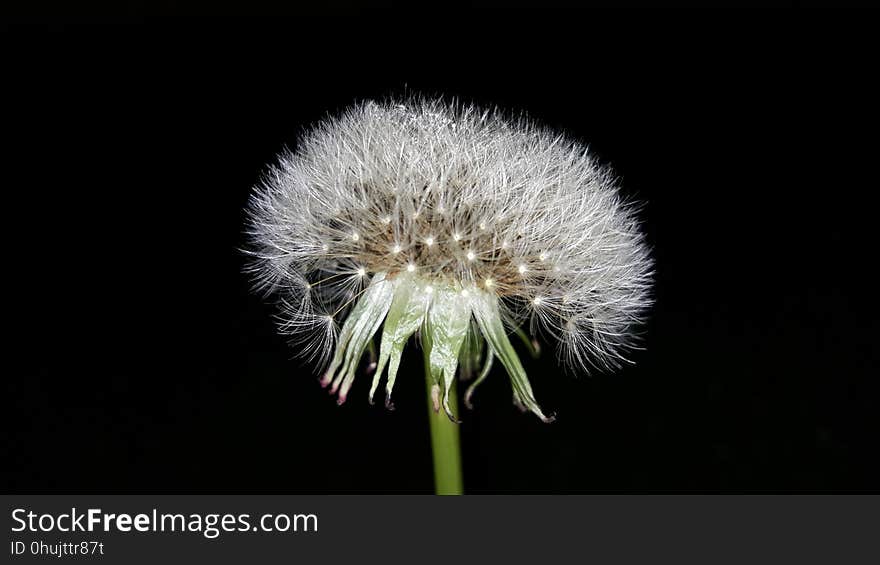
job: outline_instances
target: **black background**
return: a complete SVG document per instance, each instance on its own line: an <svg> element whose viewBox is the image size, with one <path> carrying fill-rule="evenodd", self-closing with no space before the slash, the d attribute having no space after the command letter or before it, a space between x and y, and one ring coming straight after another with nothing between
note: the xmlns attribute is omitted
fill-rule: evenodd
<svg viewBox="0 0 880 565"><path fill-rule="evenodd" d="M613 375L566 376L551 358L526 362L540 403L559 420L549 426L512 408L506 375L495 371L462 423L466 488L471 492L694 491L857 491L878 490L875 285L872 269L876 147L875 48L869 29L823 17L797 23L786 15L577 12L542 21L450 13L438 5L435 12L285 20L28 21L3 26L5 282L8 367L2 375L9 422L4 428L4 489L19 492L430 492L432 483L420 357L411 353L398 381L395 413L366 403L367 379L358 378L347 405L338 408L273 327L274 306L251 294L242 266L243 207L264 166L311 123L360 99L410 92L445 94L521 111L585 141L624 178L624 193L646 201L643 220L657 263L656 304L636 366Z"/></svg>

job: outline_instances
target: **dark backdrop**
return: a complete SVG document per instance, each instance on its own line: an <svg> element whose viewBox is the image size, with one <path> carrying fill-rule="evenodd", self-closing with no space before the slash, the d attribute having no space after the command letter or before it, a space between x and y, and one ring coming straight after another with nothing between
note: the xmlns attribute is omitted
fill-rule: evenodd
<svg viewBox="0 0 880 565"><path fill-rule="evenodd" d="M863 31L845 24L729 13L692 19L682 14L568 14L553 21L473 19L463 12L447 23L423 13L404 23L393 18L267 21L205 21L29 22L5 25L3 36L5 264L7 369L2 374L9 422L3 429L4 488L11 491L126 492L428 492L432 487L423 385L416 353L404 366L393 414L366 402L367 379L359 378L347 405L338 408L273 328L274 307L251 294L242 270L243 207L265 164L309 124L360 99L404 92L439 93L529 112L534 118L582 139L623 177L625 194L645 200L644 223L657 262L656 303L636 366L613 375L565 376L551 358L526 362L539 400L559 421L549 426L512 408L506 375L496 370L461 425L467 490L474 492L875 490L880 486L876 439L876 318L869 313L876 280L870 272L874 174L856 172L874 160L875 111L870 76L875 45Z"/></svg>

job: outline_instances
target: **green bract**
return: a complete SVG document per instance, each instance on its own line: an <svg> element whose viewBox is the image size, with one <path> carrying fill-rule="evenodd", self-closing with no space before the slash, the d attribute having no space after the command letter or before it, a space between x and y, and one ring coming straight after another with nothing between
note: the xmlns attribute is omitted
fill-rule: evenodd
<svg viewBox="0 0 880 565"><path fill-rule="evenodd" d="M449 405L449 396L459 363L472 367L479 365L485 348L483 370L464 396L468 404L474 389L487 375L495 357L501 362L511 379L515 402L535 414L545 422L553 419L543 414L536 401L526 373L507 335L501 318L497 297L475 287L463 288L458 285L440 285L403 272L392 278L378 272L363 292L343 325L331 364L322 381L324 385L331 385L331 392L339 394L339 403L344 402L352 384L357 366L373 337L383 324L379 357L369 394L371 402L387 366L386 405L390 405L390 399L405 344L418 330L430 367L429 378L442 393L442 405L450 419L455 420Z"/></svg>

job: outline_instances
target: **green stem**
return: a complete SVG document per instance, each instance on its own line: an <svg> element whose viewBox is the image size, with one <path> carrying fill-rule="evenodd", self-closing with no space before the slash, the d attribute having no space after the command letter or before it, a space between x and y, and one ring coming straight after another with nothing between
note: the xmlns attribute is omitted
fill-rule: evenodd
<svg viewBox="0 0 880 565"><path fill-rule="evenodd" d="M429 360L429 348L425 347L425 373L428 411L433 459L435 491L439 495L463 495L463 485L460 446L459 425L451 421L442 408L435 412L432 397L432 388L434 383L431 377L431 370ZM453 383L450 393L450 408L454 414L458 414L458 407L456 385Z"/></svg>

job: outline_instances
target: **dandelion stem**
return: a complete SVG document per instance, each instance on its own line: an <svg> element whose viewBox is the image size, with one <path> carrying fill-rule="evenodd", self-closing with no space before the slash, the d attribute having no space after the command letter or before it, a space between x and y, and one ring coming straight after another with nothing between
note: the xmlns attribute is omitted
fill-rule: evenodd
<svg viewBox="0 0 880 565"><path fill-rule="evenodd" d="M463 495L463 486L460 447L459 425L451 421L442 408L436 410L433 388L435 386L431 376L429 357L430 347L426 346L423 350L425 354L425 374L428 412L433 460L435 491L437 495ZM450 407L454 414L458 414L458 406L455 383L450 391Z"/></svg>

